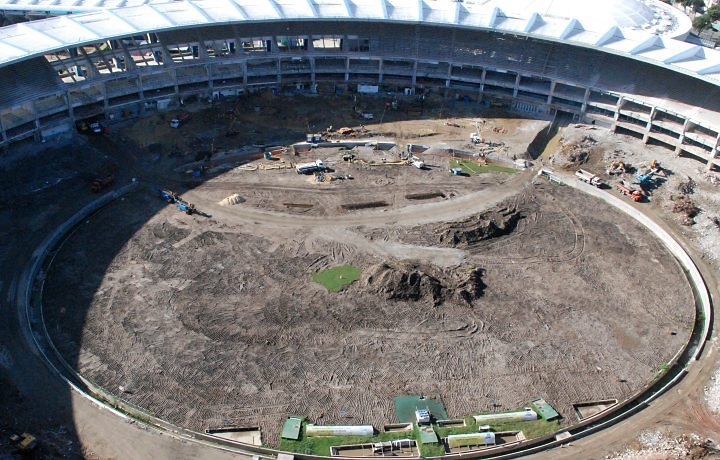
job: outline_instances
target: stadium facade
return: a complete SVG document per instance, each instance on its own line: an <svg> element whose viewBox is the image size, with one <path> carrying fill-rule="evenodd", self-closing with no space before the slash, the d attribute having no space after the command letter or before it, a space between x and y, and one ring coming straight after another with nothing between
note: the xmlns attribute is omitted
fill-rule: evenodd
<svg viewBox="0 0 720 460"><path fill-rule="evenodd" d="M720 117L717 112L720 77L720 53L678 40L689 32L688 19L657 1L614 2L592 9L589 2L539 0L472 2L437 1L265 0L149 2L110 9L103 3L22 1L0 4L5 14L56 14L95 9L91 11L14 24L0 30L0 146L32 137L40 141L73 129L78 121L102 118L112 120L140 115L146 111L176 106L185 98L195 96L210 99L266 88L320 91L352 90L358 84L379 85L382 90L405 92L437 92L471 101L505 106L518 111L571 114L576 120L591 121L701 160L709 166L715 165L720 137Z"/></svg>

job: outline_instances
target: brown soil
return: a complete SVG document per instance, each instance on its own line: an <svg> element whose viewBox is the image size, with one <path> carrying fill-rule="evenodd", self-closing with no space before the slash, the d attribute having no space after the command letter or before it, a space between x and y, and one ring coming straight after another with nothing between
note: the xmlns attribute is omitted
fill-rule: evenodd
<svg viewBox="0 0 720 460"><path fill-rule="evenodd" d="M168 207L153 216L152 202L143 191L111 206L80 227L58 255L46 283L46 317L57 346L83 374L130 401L176 423L199 429L229 421L236 425L261 425L267 443L276 445L282 420L289 414L301 414L321 423L371 423L377 426L394 421L392 397L401 394L421 394L442 398L451 416L522 406L532 397L543 396L571 420L573 402L613 397L622 400L645 384L687 339L694 312L691 291L685 287L681 270L667 251L636 223L588 197L543 184L520 192L511 202L459 221L402 227L393 224L393 215L367 229L344 226L337 216L297 222L295 228L259 226L244 218L248 203L212 210L213 219L187 217ZM468 221L482 228L520 213L513 231L441 248L436 230L463 227ZM317 269L348 262L364 269L364 278L336 295L309 280ZM435 251L460 251L461 262L436 264ZM362 200L373 201L394 189L364 190ZM273 190L273 200L283 203L296 192ZM381 210L367 210L368 223L384 214ZM117 229L117 223L139 228L135 233ZM642 266L642 284L636 268ZM202 188L192 193L201 199Z"/></svg>

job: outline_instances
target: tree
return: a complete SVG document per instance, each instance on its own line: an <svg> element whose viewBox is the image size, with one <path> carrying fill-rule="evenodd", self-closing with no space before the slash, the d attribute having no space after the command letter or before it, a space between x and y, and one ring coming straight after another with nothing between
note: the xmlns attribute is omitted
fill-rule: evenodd
<svg viewBox="0 0 720 460"><path fill-rule="evenodd" d="M700 32L711 27L713 20L708 16L710 15L705 14L694 18L692 24L694 29Z"/></svg>
<svg viewBox="0 0 720 460"><path fill-rule="evenodd" d="M692 10L696 13L700 13L704 11L705 9L705 4L704 0L682 0L681 3L684 7L688 8L692 8Z"/></svg>

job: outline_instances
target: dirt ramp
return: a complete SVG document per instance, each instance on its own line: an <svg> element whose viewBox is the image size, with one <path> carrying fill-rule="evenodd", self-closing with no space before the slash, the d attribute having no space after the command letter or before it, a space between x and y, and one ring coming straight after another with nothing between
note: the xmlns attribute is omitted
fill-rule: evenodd
<svg viewBox="0 0 720 460"><path fill-rule="evenodd" d="M389 300L415 301L430 302L436 307L447 301L453 301L471 304L476 299L482 296L486 286L482 279L485 270L474 267L457 268L444 271L433 267L410 263L398 263L392 264L383 263L372 266L367 272L361 281L361 286L365 289Z"/></svg>

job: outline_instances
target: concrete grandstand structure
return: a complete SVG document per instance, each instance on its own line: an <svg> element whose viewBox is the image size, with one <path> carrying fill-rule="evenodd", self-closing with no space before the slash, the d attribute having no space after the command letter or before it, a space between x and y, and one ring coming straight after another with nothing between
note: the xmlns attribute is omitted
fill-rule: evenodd
<svg viewBox="0 0 720 460"><path fill-rule="evenodd" d="M690 31L688 19L655 0L612 1L601 16L583 9L584 2L542 0L486 1L323 0L113 1L0 1L0 11L24 20L0 30L0 147L31 139L42 142L74 131L78 123L99 120L109 123L179 106L188 98L196 97L210 101L261 90L319 92L354 91L358 85L378 85L380 90L407 94L434 93L547 118L557 116L590 123L667 147L670 153L692 157L712 168L720 165L720 54L680 41ZM37 15L49 18L23 22ZM252 450L269 456L272 451Z"/></svg>
<svg viewBox="0 0 720 460"><path fill-rule="evenodd" d="M659 2L615 2L601 14L571 6L578 2L556 1L472 2L306 1L198 1L130 3L125 7L109 10L104 2L0 2L0 10L16 13L94 11L17 24L0 29L0 78L6 91L0 96L0 146L30 137L40 140L71 129L78 120L134 116L154 108L172 106L186 96L219 97L264 87L300 86L309 90L324 82L337 85L378 84L387 89L434 91L478 101L508 101L516 110L532 112L565 112L665 146L679 154L694 156L711 166L716 164L720 130L716 100L720 78L720 53L677 40L688 33L688 20Z"/></svg>

